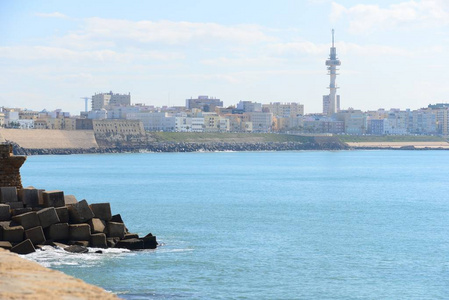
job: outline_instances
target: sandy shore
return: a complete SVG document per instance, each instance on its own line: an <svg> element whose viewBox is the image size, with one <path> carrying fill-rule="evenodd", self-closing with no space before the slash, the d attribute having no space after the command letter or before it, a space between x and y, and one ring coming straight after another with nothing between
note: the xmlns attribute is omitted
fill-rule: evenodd
<svg viewBox="0 0 449 300"><path fill-rule="evenodd" d="M4 300L17 299L46 299L63 299L67 300L84 299L120 299L98 287L88 284L81 280L67 275L58 271L48 269L36 263L22 258L15 254L0 248L0 299Z"/></svg>
<svg viewBox="0 0 449 300"><path fill-rule="evenodd" d="M449 149L449 143L445 142L353 142L351 143L347 143L350 147L359 148L359 147L366 148L400 148L406 146L413 146L418 149L427 148L440 148Z"/></svg>

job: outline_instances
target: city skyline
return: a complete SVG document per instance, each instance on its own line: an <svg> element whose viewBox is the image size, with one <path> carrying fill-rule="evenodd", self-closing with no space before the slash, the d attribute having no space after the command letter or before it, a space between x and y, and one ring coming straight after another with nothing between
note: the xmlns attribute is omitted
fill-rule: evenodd
<svg viewBox="0 0 449 300"><path fill-rule="evenodd" d="M366 111L384 108L418 109L432 103L447 102L449 89L442 74L448 64L445 55L448 49L449 4L442 1L342 1L311 0L307 1L282 1L276 4L263 1L230 2L219 4L200 1L191 4L175 1L161 3L132 1L125 6L118 2L72 3L68 1L48 2L3 1L0 5L0 26L4 29L0 33L0 62L2 64L0 106L50 110L60 108L76 114L85 109L82 97L112 90L119 93L131 93L133 103L142 102L159 106L184 105L185 99L202 95L214 96L223 100L225 106L244 100L266 103L273 102L299 102L305 105L305 113L318 113L322 111L322 95L327 93L328 82L324 62L329 50L331 29L335 28L335 43L344 66L338 79L341 109L352 107Z"/></svg>

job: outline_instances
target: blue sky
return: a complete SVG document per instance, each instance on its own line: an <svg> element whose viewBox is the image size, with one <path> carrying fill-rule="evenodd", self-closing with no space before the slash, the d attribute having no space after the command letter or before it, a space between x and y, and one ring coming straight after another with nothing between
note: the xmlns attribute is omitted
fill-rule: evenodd
<svg viewBox="0 0 449 300"><path fill-rule="evenodd" d="M329 53L331 28L335 28L337 53L342 63L337 81L343 108L353 107L364 110L382 108L416 109L437 102L449 102L448 68L449 32L449 1L441 0L357 1L333 0L273 1L40 1L0 0L0 7L0 106L53 110L58 107L76 114L85 107L82 97L101 92L131 93L133 103L142 103L158 105L184 105L186 98L207 95L222 99L225 105L236 104L240 99L267 103L276 101L304 103L306 113L321 112L322 95L326 94L329 81L324 63Z"/></svg>

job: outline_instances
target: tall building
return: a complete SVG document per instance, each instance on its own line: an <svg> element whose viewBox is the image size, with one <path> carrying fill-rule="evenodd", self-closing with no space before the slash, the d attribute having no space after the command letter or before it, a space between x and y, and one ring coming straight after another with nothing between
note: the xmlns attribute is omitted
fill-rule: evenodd
<svg viewBox="0 0 449 300"><path fill-rule="evenodd" d="M117 94L119 93L114 94L111 90L109 93L104 93L96 94L92 96L92 111L100 110L103 108L107 108L115 106L127 106L131 104L130 97L130 93L128 94Z"/></svg>
<svg viewBox="0 0 449 300"><path fill-rule="evenodd" d="M186 99L186 107L187 109L191 109L195 108L200 109L205 112L214 112L216 107L223 107L223 102L219 99L213 98L206 96L198 96L198 98L197 99L189 98L191 99Z"/></svg>
<svg viewBox="0 0 449 300"><path fill-rule="evenodd" d="M336 92L337 88L336 83L337 69L336 67L341 65L341 61L337 57L336 48L334 45L334 29L332 29L332 46L330 49L330 55L328 60L326 60L326 64L328 71L328 75L330 75L330 83L329 88L330 92L328 96L323 96L323 113L330 116L339 111L339 96L338 99L338 107L337 104L337 97Z"/></svg>

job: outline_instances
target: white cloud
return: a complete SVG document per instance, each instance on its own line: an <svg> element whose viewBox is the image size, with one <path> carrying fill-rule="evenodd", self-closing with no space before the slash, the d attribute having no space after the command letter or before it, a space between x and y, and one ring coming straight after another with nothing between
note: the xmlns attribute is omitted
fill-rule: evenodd
<svg viewBox="0 0 449 300"><path fill-rule="evenodd" d="M80 51L57 47L41 46L33 46L29 47L25 46L9 46L5 47L0 47L0 58L19 60L51 61L64 61L77 62L81 61L94 62L118 62L129 63L139 61L137 62L142 62L150 60L172 60L183 59L184 55L177 52L155 51L143 51L134 49L126 52L119 52L107 49L90 51Z"/></svg>
<svg viewBox="0 0 449 300"><path fill-rule="evenodd" d="M58 18L67 19L70 18L66 15L59 12L47 13L41 13L37 12L39 13L35 13L36 16L46 18Z"/></svg>
<svg viewBox="0 0 449 300"><path fill-rule="evenodd" d="M262 42L272 41L273 37L266 35L261 27L254 25L239 25L227 26L215 23L176 22L164 20L162 21L134 21L115 19L95 18L85 19L81 30L71 33L64 37L59 41L67 45L82 47L91 47L92 45L115 46L119 46L124 43L138 43L142 44L155 43L170 45L181 45L193 42L198 44L198 47L207 47L222 42L226 43L251 44Z"/></svg>
<svg viewBox="0 0 449 300"><path fill-rule="evenodd" d="M346 54L380 56L384 55L403 56L413 56L413 53L407 50L400 48L382 45L361 45L354 43L342 42L338 42L336 46L338 54ZM325 57L329 52L330 44L318 44L308 41L302 41L300 42L276 43L268 46L268 49L279 55L286 54L307 54L315 56Z"/></svg>
<svg viewBox="0 0 449 300"><path fill-rule="evenodd" d="M368 33L374 30L388 30L394 27L400 27L405 28L410 27L415 28L415 26L422 27L436 27L449 25L449 2L444 0L427 0L415 1L413 0L390 5L386 8L382 8L378 5L371 5L359 4L348 8L335 2L332 3L331 21L336 21L343 18L348 18L349 22L349 30L354 33Z"/></svg>

